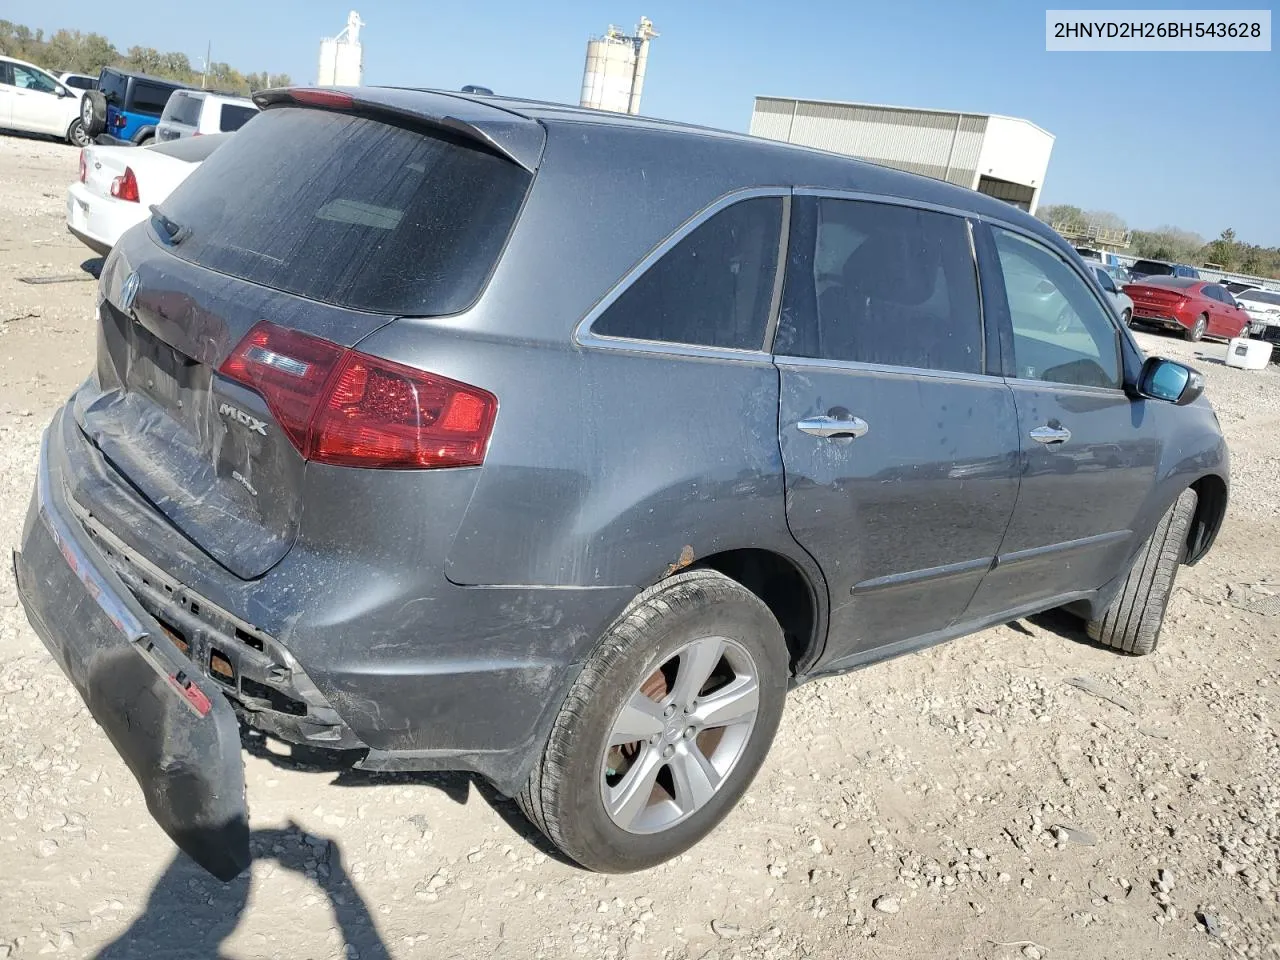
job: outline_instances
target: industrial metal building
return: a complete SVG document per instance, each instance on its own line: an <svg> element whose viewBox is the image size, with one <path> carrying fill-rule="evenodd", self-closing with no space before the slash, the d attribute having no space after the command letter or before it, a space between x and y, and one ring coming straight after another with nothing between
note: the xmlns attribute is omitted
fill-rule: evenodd
<svg viewBox="0 0 1280 960"><path fill-rule="evenodd" d="M1026 120L995 115L831 101L757 96L750 125L752 135L826 150L946 181L991 195L1034 214L1040 198L1055 136Z"/></svg>

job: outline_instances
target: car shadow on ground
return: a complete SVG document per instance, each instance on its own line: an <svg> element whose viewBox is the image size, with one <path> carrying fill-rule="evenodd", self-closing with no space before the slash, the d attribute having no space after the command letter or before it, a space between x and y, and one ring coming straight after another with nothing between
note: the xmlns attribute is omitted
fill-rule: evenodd
<svg viewBox="0 0 1280 960"><path fill-rule="evenodd" d="M81 269L90 275L96 280L100 278L101 272L105 263L105 257L94 257L85 261L80 265Z"/></svg>
<svg viewBox="0 0 1280 960"><path fill-rule="evenodd" d="M247 872L229 883L220 883L180 851L154 886L144 910L123 933L93 956L98 960L158 960L162 958L221 958L221 947L237 927L249 901L252 880ZM269 862L310 879L327 896L343 943L330 946L330 955L360 956L361 960L388 960L390 955L377 930L368 908L346 873L339 847L332 840L306 833L294 824L287 828L252 831L249 842L255 860ZM287 930L278 931L289 956Z"/></svg>
<svg viewBox="0 0 1280 960"><path fill-rule="evenodd" d="M308 772L335 773L331 786L339 788L363 788L391 785L421 785L436 789L460 806L465 806L474 791L504 822L518 836L529 845L549 858L576 869L580 867L560 851L526 818L515 801L499 792L482 776L463 772L374 772L358 769L354 765L361 755L359 751L340 752L294 746L292 756L285 756L268 749L266 737L247 731L242 738L243 747L252 755L266 760L281 769Z"/></svg>
<svg viewBox="0 0 1280 960"><path fill-rule="evenodd" d="M1076 643L1099 650L1113 650L1089 637L1084 619L1061 609L1053 609L1025 618L1028 622L1039 628Z"/></svg>

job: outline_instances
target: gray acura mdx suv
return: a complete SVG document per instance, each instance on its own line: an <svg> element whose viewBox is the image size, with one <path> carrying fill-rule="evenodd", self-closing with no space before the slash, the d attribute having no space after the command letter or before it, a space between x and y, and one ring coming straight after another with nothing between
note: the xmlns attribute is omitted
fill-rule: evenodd
<svg viewBox="0 0 1280 960"><path fill-rule="evenodd" d="M659 863L702 839L741 797L768 752L789 687L1053 607L1069 607L1098 642L1132 654L1154 649L1177 567L1207 554L1227 507L1228 452L1197 372L1143 355L1073 250L1034 218L978 193L836 156L704 129L503 98L371 88L264 92L259 114L115 247L99 283L97 368L49 424L15 573L29 618L140 782L152 814L182 848L219 877L234 877L249 861L240 724L291 743L354 752L364 770L468 770L490 779L571 857L593 869L622 872Z"/></svg>

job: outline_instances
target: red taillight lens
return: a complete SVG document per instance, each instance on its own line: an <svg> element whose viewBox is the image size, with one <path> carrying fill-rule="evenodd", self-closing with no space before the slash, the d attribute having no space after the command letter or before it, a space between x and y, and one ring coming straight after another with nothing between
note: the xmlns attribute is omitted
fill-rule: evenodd
<svg viewBox="0 0 1280 960"><path fill-rule="evenodd" d="M377 358L263 321L256 325L222 365L220 373L262 394L292 444L308 459L328 464L391 469L417 469L482 465L497 411L497 400L491 392Z"/></svg>
<svg viewBox="0 0 1280 960"><path fill-rule="evenodd" d="M85 183L87 179L87 161L85 151L86 150L82 149L79 156L79 182Z"/></svg>
<svg viewBox="0 0 1280 960"><path fill-rule="evenodd" d="M110 187L111 196L130 202L139 202L138 184L134 173L130 167L127 167L122 175L114 178Z"/></svg>
<svg viewBox="0 0 1280 960"><path fill-rule="evenodd" d="M118 128L122 128L127 124L127 119L123 115L117 114L113 121L114 126Z"/></svg>

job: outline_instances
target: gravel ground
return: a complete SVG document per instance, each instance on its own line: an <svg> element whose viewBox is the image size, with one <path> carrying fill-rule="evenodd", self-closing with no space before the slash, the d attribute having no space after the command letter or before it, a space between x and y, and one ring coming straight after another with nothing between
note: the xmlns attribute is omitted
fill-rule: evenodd
<svg viewBox="0 0 1280 960"><path fill-rule="evenodd" d="M10 734L0 741L0 846L7 882L0 889L0 957L71 956L136 957L633 957L711 960L820 957L1280 957L1280 741L1276 719L1280 569L1280 371L1244 372L1223 366L1224 346L1143 334L1146 349L1193 361L1203 370L1233 451L1232 505L1215 553L1180 576L1160 648L1151 658L1128 659L1091 647L1070 618L1051 615L1004 626L843 678L813 683L794 693L772 754L742 806L708 840L678 861L636 876L591 875L558 860L504 799L464 776L377 776L305 766L263 751L245 757L257 856L250 875L224 886L181 859L147 814L136 784L25 622L8 575L0 579L0 710ZM88 253L63 231L63 196L76 168L75 150L42 141L0 137L0 540L16 545L29 496L41 427L91 364L93 284L76 280L31 286L19 277L74 276Z"/></svg>

